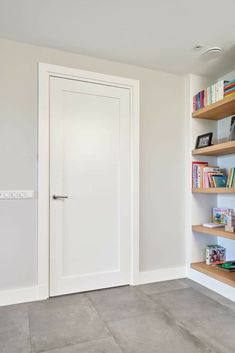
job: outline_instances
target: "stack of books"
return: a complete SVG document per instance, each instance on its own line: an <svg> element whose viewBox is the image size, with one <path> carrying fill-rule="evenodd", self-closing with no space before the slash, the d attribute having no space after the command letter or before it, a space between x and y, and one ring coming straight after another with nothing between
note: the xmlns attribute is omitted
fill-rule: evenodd
<svg viewBox="0 0 235 353"><path fill-rule="evenodd" d="M208 166L208 162L200 162L196 161L198 162L192 162L192 188L205 188L226 187L228 178L221 170L221 168L213 166Z"/></svg>
<svg viewBox="0 0 235 353"><path fill-rule="evenodd" d="M227 97L235 94L235 79L231 81L229 81L229 82L225 84L224 89L224 97Z"/></svg>
<svg viewBox="0 0 235 353"><path fill-rule="evenodd" d="M229 174L227 182L227 187L235 187L235 167L232 167L229 172Z"/></svg>
<svg viewBox="0 0 235 353"><path fill-rule="evenodd" d="M223 99L225 96L225 87L227 87L226 90L226 95L231 94L229 90L233 87L235 93L235 80L231 81L220 80L220 81L205 89L196 94L193 98L193 112L205 107L218 101ZM234 82L234 86L230 86L233 84Z"/></svg>

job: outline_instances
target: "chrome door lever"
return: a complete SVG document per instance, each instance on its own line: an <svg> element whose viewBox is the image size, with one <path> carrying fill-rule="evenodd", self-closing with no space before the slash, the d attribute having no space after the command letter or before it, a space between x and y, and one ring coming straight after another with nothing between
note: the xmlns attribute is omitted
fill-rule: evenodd
<svg viewBox="0 0 235 353"><path fill-rule="evenodd" d="M67 196L53 195L53 199L55 200L60 199L68 199L68 196Z"/></svg>

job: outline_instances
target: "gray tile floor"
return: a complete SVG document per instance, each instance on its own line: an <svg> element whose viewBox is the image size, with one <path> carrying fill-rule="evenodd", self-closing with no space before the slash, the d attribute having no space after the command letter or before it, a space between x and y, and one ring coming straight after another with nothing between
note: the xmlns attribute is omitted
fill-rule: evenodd
<svg viewBox="0 0 235 353"><path fill-rule="evenodd" d="M183 279L132 287L122 287L59 297L44 301L5 307L0 308L0 353L152 353L235 353L235 304L211 291L187 279Z"/></svg>

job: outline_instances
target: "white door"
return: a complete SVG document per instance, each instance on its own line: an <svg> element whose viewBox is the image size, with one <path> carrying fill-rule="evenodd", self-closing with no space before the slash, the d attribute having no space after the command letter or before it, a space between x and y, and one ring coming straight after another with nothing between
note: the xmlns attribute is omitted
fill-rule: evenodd
<svg viewBox="0 0 235 353"><path fill-rule="evenodd" d="M130 109L129 90L112 86L53 77L50 80L50 292L50 296L129 284L130 280L130 130Z"/></svg>

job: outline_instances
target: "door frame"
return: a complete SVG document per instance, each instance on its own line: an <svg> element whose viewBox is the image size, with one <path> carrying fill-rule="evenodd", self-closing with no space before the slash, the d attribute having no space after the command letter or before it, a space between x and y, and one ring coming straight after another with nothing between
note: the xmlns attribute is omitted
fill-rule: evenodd
<svg viewBox="0 0 235 353"><path fill-rule="evenodd" d="M49 254L50 246L50 223L50 199L49 195L50 183L49 179L50 175L49 140L50 136L49 123L49 114L50 104L49 100L50 88L50 77L64 78L119 87L128 89L130 93L130 112L131 130L130 134L131 148L131 159L130 163L131 173L131 221L130 244L130 285L135 285L139 284L139 102L139 81L131 79L114 76L60 66L42 63L38 63L38 288L39 300L49 298L49 283L50 269L49 264L50 258Z"/></svg>

